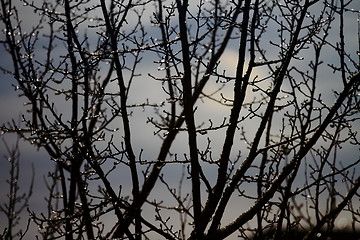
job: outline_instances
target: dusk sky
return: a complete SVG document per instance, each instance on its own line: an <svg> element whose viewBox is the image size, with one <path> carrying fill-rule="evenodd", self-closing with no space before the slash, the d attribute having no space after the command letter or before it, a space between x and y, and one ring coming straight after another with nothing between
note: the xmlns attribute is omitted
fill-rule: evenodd
<svg viewBox="0 0 360 240"><path fill-rule="evenodd" d="M48 172L53 170L54 165L47 154L43 149L38 150L33 146L20 140L20 187L20 192L26 192L31 177L33 164L35 171L35 181L34 192L30 202L31 209L37 211L46 211L44 198L46 194L44 181L47 177ZM152 125L147 123L147 117L153 115L153 109L135 110L130 119L135 149L137 155L144 149L143 159L154 161L157 156L161 142L158 136L153 136L154 129ZM154 81L149 75L160 75L157 65L153 63L154 55L145 55L140 67L142 75L134 81L132 88L137 93L130 95L129 103L149 102L159 104L167 97L161 89L161 82ZM26 100L16 88L17 84L11 75L6 75L0 71L0 125L11 121L20 122L22 114L27 114ZM335 98L332 90L341 89L342 83L338 74L334 74L327 64L339 65L338 55L333 51L324 51L322 57L324 63L320 72L318 84L318 93L321 93L325 102L333 103ZM345 15L345 49L355 60L360 43L358 29L360 11L348 11ZM6 158L7 154L5 143L9 146L13 146L17 137L11 133L1 134L0 139L0 204L3 204L8 187L6 180L9 176L9 164ZM220 124L230 113L230 107L219 105L215 103L209 103L205 104L199 103L198 117L197 121L209 124L208 119L212 119L214 123ZM237 63L237 40L234 40L222 58L219 67L230 74L235 74ZM360 156L359 149L349 145L344 147L339 157L344 162L357 160ZM111 175L111 179L124 185L124 191L130 191L129 171L125 169ZM214 156L218 156L224 136L224 132L209 133L213 140L213 149ZM182 168L178 165L169 167L166 176L169 182L177 183L181 175ZM31 11L25 10L21 15L25 29L30 28L39 18ZM11 58L0 44L0 67L12 70ZM187 145L186 134L176 139L173 151L180 153L187 152ZM303 66L306 68L313 55L312 49L299 53L304 57L304 61L293 61L292 64L299 67ZM69 112L69 103L59 99L57 109L65 115ZM246 134L251 137L255 132L258 122L254 121L245 126ZM149 33L149 37L157 37L157 31L151 25L150 21L144 21L145 28ZM339 38L338 28L334 25L330 38L335 45ZM223 95L231 98L233 87L229 85L222 90ZM267 69L259 69L253 74L259 77L268 75ZM218 88L219 84L214 82L204 90L210 93ZM354 1L348 8L360 10L360 1ZM276 36L269 25L268 38L276 40ZM249 206L245 203L231 203L240 208L245 209ZM248 94L248 101L258 96L255 91ZM200 136L200 145L206 145L206 136ZM346 217L341 217L339 224L348 224ZM269 47L268 54L277 54L276 49ZM53 52L61 55L63 45ZM247 148L242 146L237 149L246 154ZM150 16L152 10L148 9L143 16ZM39 47L39 52L35 53L41 60L42 51ZM229 219L234 218L238 213L229 213ZM207 174L217 176L209 167ZM121 142L121 136L116 136L114 141ZM40 35L39 46L45 41ZM0 31L0 39L4 39L4 32ZM0 221L0 231L3 230L3 221ZM360 121L354 123L360 130ZM154 194L161 194L161 190L157 190ZM27 214L25 210L23 221L25 221ZM357 175L360 175L360 169L357 167ZM0 22L0 30L5 28ZM220 92L216 96L220 100ZM316 15L316 5L313 11ZM194 11L196 6L192 6ZM133 21L129 20L129 25ZM234 152L234 157L238 153Z"/></svg>

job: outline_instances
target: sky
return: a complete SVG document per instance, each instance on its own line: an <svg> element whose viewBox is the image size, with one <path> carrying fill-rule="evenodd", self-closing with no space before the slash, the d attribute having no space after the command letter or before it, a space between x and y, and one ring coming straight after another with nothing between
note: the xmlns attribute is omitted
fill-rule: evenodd
<svg viewBox="0 0 360 240"><path fill-rule="evenodd" d="M36 177L34 192L30 202L32 209L40 209L44 207L44 186L43 178L47 176L47 173L53 169L53 165L48 156L43 150L39 150L27 143L20 141L21 156L20 183L22 187L28 185L31 174L31 169L32 163L35 167ZM13 119L17 122L21 114L26 112L25 99L19 96L20 92L15 90L15 83L11 76L0 73L0 124L5 124ZM134 151L140 152L140 147L145 150L147 159L151 160L156 158L160 141L153 133L154 129L150 125L146 123L146 118L151 110L142 111L135 111L131 121L133 132L133 138L137 143L133 145L140 146ZM152 73L157 74L160 72L150 64L145 64L141 66L144 73L140 78L135 79L133 88L135 92L136 99L130 99L129 102L149 99L150 102L157 103L161 103L167 95L158 91L161 83L154 83L146 73ZM345 26L346 50L355 54L359 47L358 33L357 31L358 17L356 13L348 12L345 16ZM6 179L8 177L9 165L6 159L6 150L4 140L11 147L16 140L15 136L10 134L0 135L0 157L4 156L0 161L0 193L6 192L7 188ZM330 102L334 99L332 89L340 88L338 78L328 69L322 73L319 85L319 90ZM216 105L209 104L199 109L198 116L208 125L207 119L211 118L216 122L221 123L223 119L229 112L229 107L220 107ZM235 45L227 50L221 60L220 69L223 69L230 73L235 74L237 62L237 50ZM21 15L24 20L24 29L30 29L36 18L34 12L22 9ZM11 62L9 57L2 46L0 46L0 55L1 53L0 66L7 68L11 68ZM181 136L175 141L176 151L181 152L186 151L186 140L185 136ZM171 175L178 171L179 166L169 167L167 179L176 183L180 174L176 175L173 179ZM125 186L129 177L128 172L125 171L115 176L111 176L116 181L124 182ZM337 64L337 58L330 52L325 52L323 58L324 62ZM358 149L343 153L344 158L359 156ZM218 133L221 137L214 138L213 146L221 145L224 132ZM225 96L232 96L232 87L226 87L223 92ZM360 9L360 2L355 0L348 8ZM246 127L247 134L252 135L256 129L254 126ZM69 112L68 107L59 105L59 110L65 113ZM217 87L217 84L213 84L208 87L209 92ZM336 33L337 29L334 25L334 37L332 38L335 42L337 38ZM151 57L144 58L144 62L151 62ZM261 76L267 73L259 71L255 74ZM145 22L145 27L150 26L151 22ZM154 194L161 194L161 190L157 190ZM241 207L245 209L249 206L245 204ZM3 32L0 32L0 38L3 38ZM4 200L3 196L0 200L0 205ZM237 215L236 211L229 219ZM2 221L0 221L0 232L2 228ZM220 149L213 148L214 153ZM311 50L304 55L312 54ZM154 35L156 31L149 33ZM269 53L273 50L269 47ZM150 14L148 11L143 14ZM134 19L129 19L130 23ZM4 26L0 24L2 30ZM141 128L141 132L136 130ZM237 202L232 204L237 206ZM254 96L249 95L250 99ZM343 217L340 221L344 222ZM126 191L130 191L129 187Z"/></svg>

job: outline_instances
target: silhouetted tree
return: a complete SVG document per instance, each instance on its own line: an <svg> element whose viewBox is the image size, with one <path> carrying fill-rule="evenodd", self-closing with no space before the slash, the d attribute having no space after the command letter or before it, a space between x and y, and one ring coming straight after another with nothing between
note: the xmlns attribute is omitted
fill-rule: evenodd
<svg viewBox="0 0 360 240"><path fill-rule="evenodd" d="M15 145L11 147L4 141L3 143L5 146L8 153L5 157L7 161L10 165L9 170L9 178L6 182L8 186L8 190L2 189L3 194L2 199L4 201L0 206L0 210L4 215L1 221L3 222L4 230L0 234L0 239L12 239L17 237L20 238L24 237L28 230L28 227L30 223L28 220L27 224L27 228L23 229L16 229L17 225L19 225L22 212L24 212L29 205L29 200L32 194L34 183L34 168L33 171L32 177L30 180L29 190L28 193L21 193L20 183L20 179L23 181L25 180L20 177L20 161L19 142L18 138Z"/></svg>
<svg viewBox="0 0 360 240"><path fill-rule="evenodd" d="M47 178L48 210L46 214L32 211L30 206L31 219L37 224L44 239L161 239L224 239L230 236L238 236L247 239L281 239L295 231L306 231L305 240L318 235L329 236L336 230L335 218L342 213L348 217L354 232L359 225L359 142L357 134L359 127L359 85L360 79L358 54L354 48L354 35L348 36L347 26L357 26L348 18L359 12L354 8L357 0L301 0L180 1L142 0L65 0L21 1L1 0L1 18L4 28L1 41L8 54L1 59L11 59L11 67L1 63L3 73L12 75L14 88L26 101L27 113L22 115L20 124L11 121L2 125L1 130L6 134L15 133L21 138L46 151L56 167Z"/></svg>

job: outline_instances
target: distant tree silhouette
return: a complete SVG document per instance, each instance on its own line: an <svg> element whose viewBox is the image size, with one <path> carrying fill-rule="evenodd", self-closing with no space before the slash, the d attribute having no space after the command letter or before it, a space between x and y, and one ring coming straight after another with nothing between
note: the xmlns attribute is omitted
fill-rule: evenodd
<svg viewBox="0 0 360 240"><path fill-rule="evenodd" d="M55 167L47 177L47 213L36 212L29 205L30 217L39 227L39 235L45 239L222 239L236 237L247 239L284 239L296 232L304 239L313 239L317 236L335 236L337 229L335 219L342 213L350 222L350 234L356 234L360 219L359 212L359 86L360 78L358 53L349 47L354 39L346 35L348 26L357 26L347 18L360 12L354 8L356 0L301 0L180 1L142 0L65 0L21 1L1 0L2 41L6 54L2 57L1 70L12 77L15 90L25 99L27 112L21 116L21 124L11 120L0 127L5 136L15 133L18 137L47 152ZM1 236L6 240L17 236L11 227L17 222L10 223ZM36 16L36 20L27 20L28 9ZM17 188L16 180L12 179L10 186ZM5 214L9 221L13 215Z"/></svg>

